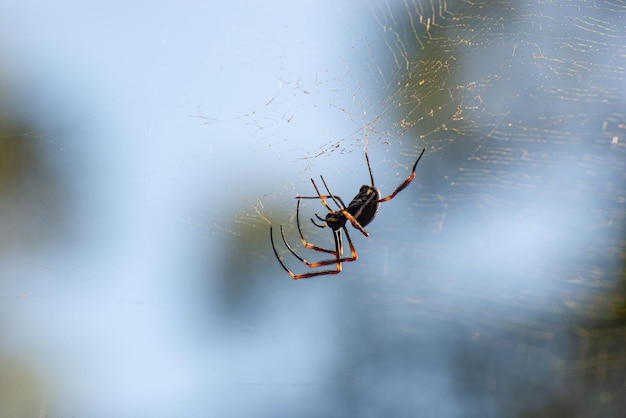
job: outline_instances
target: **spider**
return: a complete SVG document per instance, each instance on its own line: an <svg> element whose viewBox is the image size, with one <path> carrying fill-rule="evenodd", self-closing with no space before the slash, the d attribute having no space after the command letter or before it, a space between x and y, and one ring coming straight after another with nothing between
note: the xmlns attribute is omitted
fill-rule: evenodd
<svg viewBox="0 0 626 418"><path fill-rule="evenodd" d="M316 262L310 262L298 255L285 238L283 226L280 226L281 237L288 251L309 268L314 268L335 264L335 269L325 270L296 274L289 270L278 253L274 242L272 228L270 223L270 238L275 256L283 268L294 280L313 277L340 273L344 262L351 262L357 260L357 254L346 227L346 223L350 222L354 228L358 229L366 238L370 234L363 228L373 221L378 211L380 203L393 199L397 194L410 184L414 178L417 165L425 151L424 147L413 166L410 176L393 191L389 196L381 198L380 191L375 186L367 152L364 153L370 177L370 185L362 185L357 195L346 206L340 197L331 193L323 177L320 176L323 184L328 194L323 196L312 178L311 181L318 196L297 196L296 219L297 227L302 245L307 248L320 252L331 254L334 258ZM333 232L335 246L334 250L326 249L312 244L306 241L303 235L299 221L299 207L302 199L319 199L328 212L324 218L315 213L315 218L324 223L320 224L311 218L311 223L320 228L329 227ZM343 257L342 230L345 234L350 248L350 256ZM330 199L338 206L339 210L332 210L326 199Z"/></svg>

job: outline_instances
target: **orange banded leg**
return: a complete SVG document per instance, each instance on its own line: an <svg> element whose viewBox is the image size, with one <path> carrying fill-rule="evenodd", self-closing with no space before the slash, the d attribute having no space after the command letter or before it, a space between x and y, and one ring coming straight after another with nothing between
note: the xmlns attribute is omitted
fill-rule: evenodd
<svg viewBox="0 0 626 418"><path fill-rule="evenodd" d="M270 237L273 250L276 257L283 268L294 280L304 278L308 278L325 275L337 274L341 272L341 262L354 261L357 259L356 251L346 230L346 235L351 251L351 257L342 258L338 255L335 259L314 263L309 263L305 260L296 254L290 246L286 242L283 234L283 240L292 253L301 261L311 268L327 265L335 264L335 270L325 270L300 274L296 274L287 268L282 259L278 254L274 243L272 227L270 224ZM336 239L335 243L336 249L336 253L339 254L341 237L335 234ZM281 235L282 233L282 225L281 227Z"/></svg>
<svg viewBox="0 0 626 418"><path fill-rule="evenodd" d="M302 243L304 247L317 251L329 253L335 256L342 254L342 245L340 239L339 248L339 254L335 251L316 246L307 242L304 237L301 228L299 221L299 214L300 200L298 200L296 212L296 216L297 226L300 238ZM282 227L281 229L281 235L282 233ZM284 241L284 235L283 238Z"/></svg>
<svg viewBox="0 0 626 418"><path fill-rule="evenodd" d="M346 230L344 228L351 252L351 257L342 257L343 253L341 230L335 231L334 230L335 246L336 251L332 252L335 256L335 258L316 262L310 262L299 256L286 240L282 226L281 227L281 236L285 245L293 255L309 268L313 268L338 263L355 261L357 257L356 251Z"/></svg>
<svg viewBox="0 0 626 418"><path fill-rule="evenodd" d="M415 172L417 165L425 151L425 148L424 148L415 162L412 168L412 172L410 176L399 186L396 188L392 194L386 197L380 199L376 202L382 202L390 200L396 196L396 195L410 184L415 177Z"/></svg>

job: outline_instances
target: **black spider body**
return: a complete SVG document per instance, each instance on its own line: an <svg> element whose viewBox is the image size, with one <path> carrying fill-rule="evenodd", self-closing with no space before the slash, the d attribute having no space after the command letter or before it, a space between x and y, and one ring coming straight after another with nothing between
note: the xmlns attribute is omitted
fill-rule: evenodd
<svg viewBox="0 0 626 418"><path fill-rule="evenodd" d="M281 237L288 250L299 260L309 268L325 266L334 264L335 268L331 270L316 271L300 274L296 274L289 270L278 253L274 244L272 229L270 225L270 238L275 256L285 271L294 279L307 278L330 274L336 274L341 272L342 263L357 260L357 254L346 228L346 223L350 222L354 228L360 231L366 238L370 234L363 228L373 221L378 211L381 202L390 200L411 183L415 176L415 171L418 163L424 153L424 148L413 165L410 176L402 183L388 196L381 198L380 192L374 185L374 181L367 153L365 153L366 162L370 176L371 185L363 185L356 196L346 206L340 197L331 193L323 177L321 178L328 194L322 195L312 178L312 184L317 194L316 196L297 196L296 221L301 242L304 247L316 251L331 254L334 258L317 262L309 262L296 253L286 239L281 224ZM319 199L328 212L324 218L315 213L316 218L324 224L318 224L314 219L310 219L314 225L320 228L328 227L332 230L335 244L335 249L327 249L312 244L306 241L301 230L299 219L299 211L301 199ZM342 230L345 234L350 248L350 256L343 256ZM331 209L326 199L330 199L339 207L335 210Z"/></svg>
<svg viewBox="0 0 626 418"><path fill-rule="evenodd" d="M359 192L353 199L345 209L363 228L369 224L375 217L378 211L380 204L380 193L377 188L367 185L362 185ZM324 219L328 227L335 231L345 228L345 224L348 222L348 218L340 211L334 211L328 213Z"/></svg>

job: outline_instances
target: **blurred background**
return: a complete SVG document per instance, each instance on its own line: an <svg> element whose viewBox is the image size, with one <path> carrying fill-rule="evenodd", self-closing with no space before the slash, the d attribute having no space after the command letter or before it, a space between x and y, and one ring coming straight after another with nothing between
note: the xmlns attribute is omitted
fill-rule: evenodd
<svg viewBox="0 0 626 418"><path fill-rule="evenodd" d="M482 417L619 417L626 408L626 282L624 272L626 177L626 7L621 1L384 1L156 2L0 1L0 417ZM411 185L381 208L366 237L349 227L359 258L337 275L294 281L281 269L270 246L269 225L284 225L287 240L307 259L318 261L321 255L301 248L295 226L296 195L315 195L309 179L323 175L333 192L348 202L369 179L362 151L367 150L376 184L386 196L407 177L422 148L427 148ZM330 249L332 233L311 225L307 219L326 210L317 200L306 200L300 209L307 240ZM308 272L275 235L279 254L295 273Z"/></svg>

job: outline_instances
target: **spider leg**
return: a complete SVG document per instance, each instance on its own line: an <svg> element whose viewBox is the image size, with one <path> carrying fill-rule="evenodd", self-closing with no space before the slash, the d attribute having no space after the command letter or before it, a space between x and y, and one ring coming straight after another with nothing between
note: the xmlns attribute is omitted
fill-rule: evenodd
<svg viewBox="0 0 626 418"><path fill-rule="evenodd" d="M335 239L337 250L339 255L343 255L343 240L341 234L341 230L336 230L338 231L334 231ZM343 258L342 261L355 261L349 258Z"/></svg>
<svg viewBox="0 0 626 418"><path fill-rule="evenodd" d="M325 270L307 273L295 274L288 269L283 263L279 258L282 266L293 279L296 280L304 278L309 278L324 275L328 275L337 274L341 272L342 267L341 262L339 256L334 260L329 260L332 262L328 264L335 264L335 270ZM336 248L338 254L339 250L336 240ZM300 260L304 262L305 261L296 255ZM308 267L314 267L316 266L310 265Z"/></svg>
<svg viewBox="0 0 626 418"><path fill-rule="evenodd" d="M278 254L273 241L273 235L271 225L270 227L270 236L275 255L283 268L294 280L304 278L308 278L325 275L337 274L341 272L343 262L349 262L357 260L358 257L356 251L347 231L345 230L347 239L350 247L351 257L339 257L342 252L342 243L341 230L334 231L335 245L335 250L336 258L313 263L308 262L296 254L293 250L287 243L284 237L283 231L281 225L281 235L283 236L283 240L292 254L302 262L311 268L319 267L328 265L335 264L335 269L331 270L325 270L300 274L296 274L288 269Z"/></svg>
<svg viewBox="0 0 626 418"><path fill-rule="evenodd" d="M323 177L324 176L320 176L325 187L329 197L333 200L338 207L342 209L345 209L345 205L342 200L338 196L334 196L327 185ZM316 190L320 196L321 196L316 186L315 188Z"/></svg>
<svg viewBox="0 0 626 418"><path fill-rule="evenodd" d="M368 169L370 177L371 185L372 187L376 187L374 185L374 181L372 172L367 153L367 151L365 151L366 164L367 164Z"/></svg>
<svg viewBox="0 0 626 418"><path fill-rule="evenodd" d="M413 165L411 175L401 184L395 189L393 193L386 197L380 199L373 203L388 201L393 198L401 191L409 185L415 176L415 172L417 165L425 151L425 147L420 154L418 158Z"/></svg>
<svg viewBox="0 0 626 418"><path fill-rule="evenodd" d="M341 272L341 261L336 261L336 269L334 270L321 271L309 273L300 274L296 274L291 271L284 263L281 257L279 256L274 243L273 236L272 226L270 224L270 238L274 254L282 267L291 277L295 280L303 278L308 278L323 275L337 274ZM281 234L282 232L282 225L281 227Z"/></svg>
<svg viewBox="0 0 626 418"><path fill-rule="evenodd" d="M281 257L279 256L274 243L273 236L272 226L270 224L270 238L274 254L282 267L294 280L300 278L288 269L284 263Z"/></svg>
<svg viewBox="0 0 626 418"><path fill-rule="evenodd" d="M340 212L348 219L355 229L358 229L365 237L369 237L369 234L365 229L347 210L341 208Z"/></svg>
<svg viewBox="0 0 626 418"><path fill-rule="evenodd" d="M296 252L287 241L284 234L284 231L281 224L281 236L284 243L288 250L297 258L303 263L308 266L311 267L311 263L306 260L297 254ZM321 251L326 252L332 254L336 256L336 252L331 250L328 250L320 248L318 251Z"/></svg>
<svg viewBox="0 0 626 418"><path fill-rule="evenodd" d="M316 217L324 222L323 224L319 224L312 218L310 218L311 221L316 227L321 228L325 228L327 225L324 219L320 217L318 216L320 215L315 214Z"/></svg>
<svg viewBox="0 0 626 418"><path fill-rule="evenodd" d="M329 193L328 195L321 195L318 188L313 179L311 181L316 192L318 196L311 196L313 197L305 196L296 196L297 199L319 199L324 206L326 207L329 212L334 212L327 203L325 199L332 199L338 207L342 209L346 207L342 199L338 196L334 196L328 189L324 180L322 176L320 176Z"/></svg>
<svg viewBox="0 0 626 418"><path fill-rule="evenodd" d="M322 248L309 243L304 238L299 221L299 214L300 200L298 200L296 212L296 219L297 227L301 241L304 247L318 251L323 252L329 253L335 255L337 253L334 251ZM291 249L287 243L285 241L286 246ZM293 251L291 252L299 258ZM318 226L320 225L315 224ZM282 228L281 231L282 234ZM283 238L284 241L284 235Z"/></svg>
<svg viewBox="0 0 626 418"><path fill-rule="evenodd" d="M320 176L329 195L321 195L318 188L313 179L311 181L316 192L318 196L296 196L296 198L301 199L320 199L324 205L330 211L332 211L325 201L324 199L332 199L336 203L339 208L345 208L345 205L342 199L338 196L332 194L328 188L324 179L323 176Z"/></svg>
<svg viewBox="0 0 626 418"><path fill-rule="evenodd" d="M342 243L341 230L335 231L334 235L335 243L335 250L337 251L323 250L335 256L335 258L316 262L310 262L297 254L293 248L287 242L284 236L284 232L281 227L281 233L284 242L289 251L304 264L311 268L345 262L355 261L357 259L356 252L349 238L349 235L347 235L351 251L351 257L341 257L343 253Z"/></svg>
<svg viewBox="0 0 626 418"><path fill-rule="evenodd" d="M323 222L325 222L325 219L321 217L316 213L315 215L317 218L319 220Z"/></svg>
<svg viewBox="0 0 626 418"><path fill-rule="evenodd" d="M345 205L343 201L339 196L335 195L322 195L318 196L295 196L295 198L300 199L330 199L334 197L335 198L341 203L341 207L345 207Z"/></svg>

